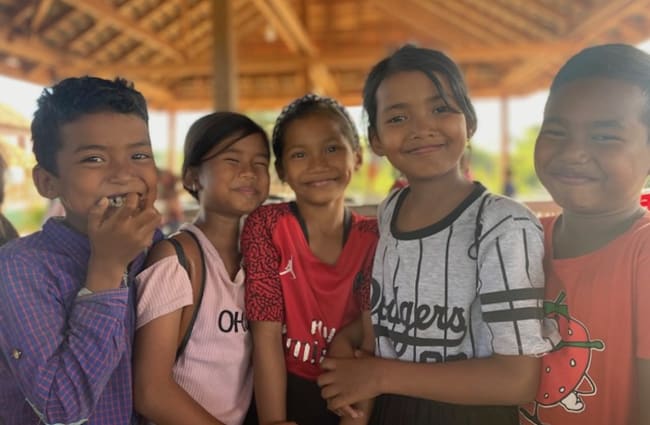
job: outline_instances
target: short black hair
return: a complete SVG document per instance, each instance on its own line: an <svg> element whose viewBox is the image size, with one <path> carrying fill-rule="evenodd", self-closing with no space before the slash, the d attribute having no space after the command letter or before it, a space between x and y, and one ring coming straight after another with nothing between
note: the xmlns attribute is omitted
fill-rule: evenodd
<svg viewBox="0 0 650 425"><path fill-rule="evenodd" d="M593 46L584 49L569 59L560 69L554 78L550 90L550 95L564 84L578 80L590 78L606 78L624 81L640 88L648 100L650 96L650 55L642 50L631 45L614 43ZM650 109L646 104L646 110L642 118L646 125L650 127Z"/></svg>
<svg viewBox="0 0 650 425"><path fill-rule="evenodd" d="M260 134L268 147L269 141L267 134L262 127L246 116L235 112L215 112L204 116L195 121L189 129L184 142L184 156L181 175L184 179L186 173L190 168L199 166L205 159L205 155L216 146L220 144L227 139L234 136L236 138L229 143L232 144L252 134ZM184 183L185 190L198 200L198 192L191 188L186 187ZM228 146L223 147L225 150Z"/></svg>
<svg viewBox="0 0 650 425"><path fill-rule="evenodd" d="M276 120L273 131L272 144L276 168L282 167L282 154L284 146L284 138L286 129L289 123L297 119L306 117L315 114L321 114L328 115L339 122L341 130L355 152L360 150L360 143L355 124L343 106L333 98L318 95L311 93L296 99L284 108Z"/></svg>
<svg viewBox="0 0 650 425"><path fill-rule="evenodd" d="M363 90L363 104L368 120L368 132L370 136L377 131L377 105L376 94L379 87L384 80L395 74L402 72L419 71L425 74L435 85L444 101L449 105L439 80L435 74L439 74L447 78L454 97L466 119L467 125L468 137L472 137L477 127L477 116L468 94L468 90L460 68L447 56L439 51L407 44L379 62L371 70L366 79Z"/></svg>
<svg viewBox="0 0 650 425"><path fill-rule="evenodd" d="M58 174L56 159L56 155L62 146L60 130L63 125L70 123L85 115L102 112L113 112L125 114L133 114L141 118L148 124L148 115L146 102L142 94L134 89L133 84L122 78L110 80L89 76L66 78L50 88L44 89L37 102L37 107L31 126L34 154L39 165L54 175Z"/></svg>

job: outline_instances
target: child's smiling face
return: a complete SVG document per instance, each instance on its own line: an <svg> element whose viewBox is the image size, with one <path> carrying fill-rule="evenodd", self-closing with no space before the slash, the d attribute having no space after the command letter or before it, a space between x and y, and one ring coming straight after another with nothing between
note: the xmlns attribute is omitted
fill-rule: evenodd
<svg viewBox="0 0 650 425"><path fill-rule="evenodd" d="M48 175L39 189L47 198L60 198L66 212L66 222L75 229L83 233L87 233L87 222L89 211L100 199L106 197L117 206L126 195L137 196L141 205L152 205L156 197L157 171L154 163L147 125L143 119L135 115L111 112L99 112L85 115L62 126L59 133L63 144L57 154L57 175L52 174L42 169L38 171Z"/></svg>
<svg viewBox="0 0 650 425"><path fill-rule="evenodd" d="M371 145L376 153L384 156L411 181L438 177L453 172L460 174L459 163L468 139L467 122L451 90L447 79L436 73L444 93L444 99L432 80L421 71L404 71L395 74L385 79L380 85L376 93L377 107L376 134L371 135Z"/></svg>
<svg viewBox="0 0 650 425"><path fill-rule="evenodd" d="M354 148L342 128L344 124L340 118L334 118L331 112L315 112L293 120L287 124L285 131L281 165L278 169L279 174L289 185L295 193L297 201L313 204L326 204L343 198L345 190L350 182L354 173L359 167L361 163L361 156L359 151Z"/></svg>
<svg viewBox="0 0 650 425"><path fill-rule="evenodd" d="M560 86L550 94L545 110L543 124L535 147L535 167L540 180L558 204L568 211L583 214L608 214L639 207L639 195L650 170L650 144L647 124L643 120L648 100L641 88L621 80L602 78L587 78L566 83Z"/></svg>
<svg viewBox="0 0 650 425"><path fill-rule="evenodd" d="M204 209L222 214L239 217L251 212L267 198L269 190L269 148L266 140L259 132L242 137L238 133L225 139L205 155L201 164L191 173L196 173L195 177L188 176L188 178L195 178L201 190L199 196L200 203Z"/></svg>

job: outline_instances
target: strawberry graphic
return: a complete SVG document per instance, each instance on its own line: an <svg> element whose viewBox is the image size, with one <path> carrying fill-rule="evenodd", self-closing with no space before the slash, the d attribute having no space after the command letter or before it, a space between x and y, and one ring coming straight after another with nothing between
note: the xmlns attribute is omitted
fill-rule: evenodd
<svg viewBox="0 0 650 425"><path fill-rule="evenodd" d="M538 425L542 425L537 416L538 406L549 407L561 404L565 410L578 413L586 408L581 396L595 394L596 388L588 373L591 357L591 349L604 350L604 343L599 340L590 340L587 329L581 322L570 316L567 305L563 303L565 295L562 291L554 302L544 302L544 310L546 317L554 325L563 339L554 347L552 352L542 358L542 382L537 394L533 414L522 408L521 413L533 423Z"/></svg>

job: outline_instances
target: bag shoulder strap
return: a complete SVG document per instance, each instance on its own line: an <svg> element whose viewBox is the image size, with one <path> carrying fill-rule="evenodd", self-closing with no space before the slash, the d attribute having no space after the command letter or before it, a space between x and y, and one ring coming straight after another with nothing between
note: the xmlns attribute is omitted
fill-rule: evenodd
<svg viewBox="0 0 650 425"><path fill-rule="evenodd" d="M175 358L177 362L183 353L191 336L194 325L199 312L203 297L205 287L206 275L206 267L204 253L197 236L190 231L184 230L178 234L188 234L194 241L193 246L189 247L182 237L178 238L176 235L167 239L171 243L175 250L179 263L187 272L192 288L193 300L193 304L184 307L181 314L180 333L181 336Z"/></svg>

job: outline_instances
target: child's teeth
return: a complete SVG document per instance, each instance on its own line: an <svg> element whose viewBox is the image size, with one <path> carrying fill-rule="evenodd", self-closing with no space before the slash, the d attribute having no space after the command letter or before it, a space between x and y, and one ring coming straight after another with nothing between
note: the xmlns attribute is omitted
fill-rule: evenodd
<svg viewBox="0 0 650 425"><path fill-rule="evenodd" d="M113 207L118 208L122 206L124 202L124 198L119 196L117 197L109 197L109 205Z"/></svg>

